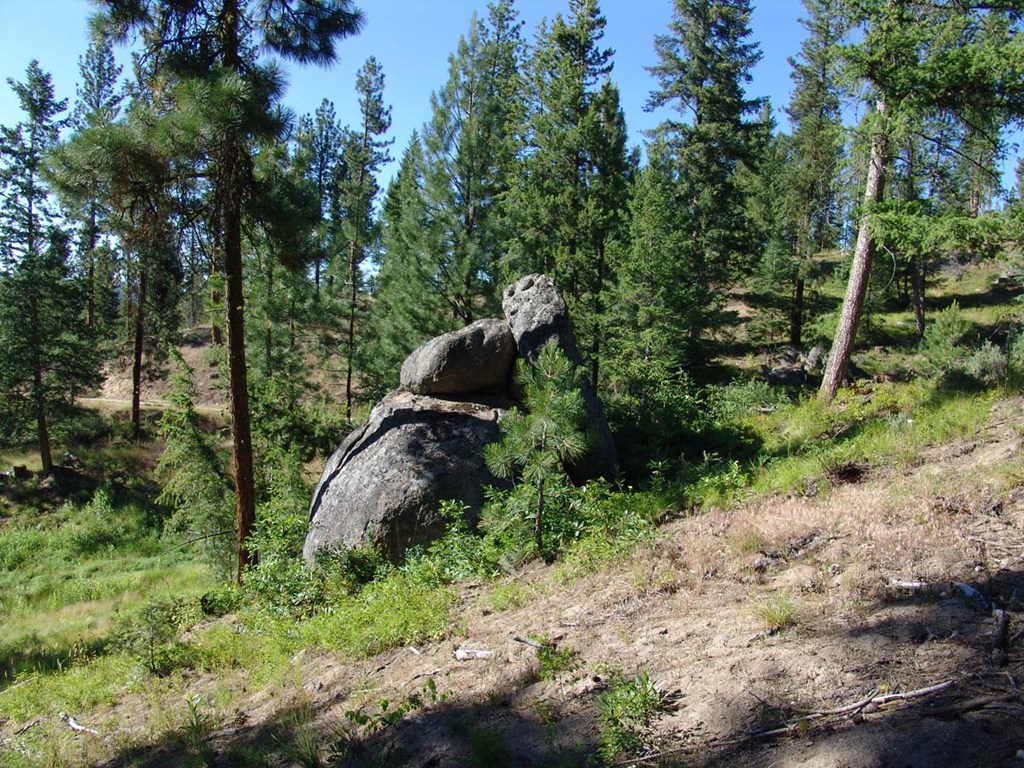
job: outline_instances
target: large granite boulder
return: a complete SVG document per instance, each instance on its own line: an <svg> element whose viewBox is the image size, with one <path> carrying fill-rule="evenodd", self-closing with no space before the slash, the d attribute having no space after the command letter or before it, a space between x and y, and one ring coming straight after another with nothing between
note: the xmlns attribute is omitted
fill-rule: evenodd
<svg viewBox="0 0 1024 768"><path fill-rule="evenodd" d="M304 546L304 557L311 561L317 552L371 545L397 562L408 548L443 536L445 524L439 513L440 501L453 498L467 506L467 521L473 524L484 502L484 486L501 484L488 469L482 453L485 445L500 439L499 418L516 403L509 384L516 355L534 362L543 346L554 338L572 362L581 363L566 306L551 280L543 275L529 275L506 290L503 306L507 319L482 320L463 329L433 339L412 353L401 368L401 387L376 405L365 424L348 436L328 462L309 508L312 525ZM594 441L591 452L568 471L577 484L601 476L612 478L617 470L615 449L603 410L589 382L581 384Z"/></svg>
<svg viewBox="0 0 1024 768"><path fill-rule="evenodd" d="M432 339L410 354L401 368L400 388L415 394L426 395L505 392L515 357L515 343L509 325L503 319L483 319L463 328Z"/></svg>
<svg viewBox="0 0 1024 768"><path fill-rule="evenodd" d="M502 306L516 343L518 356L535 363L542 348L554 339L571 362L579 366L582 362L572 329L568 309L551 278L542 274L531 274L522 278L504 291ZM614 441L601 403L589 380L581 376L580 387L584 400L592 441L588 454L567 469L572 481L578 484L600 477L611 479L615 476L618 464Z"/></svg>
<svg viewBox="0 0 1024 768"><path fill-rule="evenodd" d="M372 411L366 422L348 436L327 463L310 507L312 526L304 545L304 557L310 561L318 551L372 545L397 562L408 548L441 537L446 526L438 511L440 501L453 498L467 505L471 524L482 506L484 485L501 485L489 471L483 457L483 446L500 438L498 421L511 402L501 398L476 398L472 401L443 399L397 391L386 396Z"/></svg>

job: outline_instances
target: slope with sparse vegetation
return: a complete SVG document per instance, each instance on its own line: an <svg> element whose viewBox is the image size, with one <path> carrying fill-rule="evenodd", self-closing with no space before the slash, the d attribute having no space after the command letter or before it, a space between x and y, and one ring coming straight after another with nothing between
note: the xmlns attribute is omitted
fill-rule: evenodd
<svg viewBox="0 0 1024 768"><path fill-rule="evenodd" d="M163 495L157 457L183 417L171 404L146 443L133 443L123 414L82 415L72 447L77 464L48 479L4 477L0 582L5 629L0 652L0 765L41 765L616 765L640 757L655 765L763 765L766 758L820 766L909 755L912 764L970 765L1012 760L1024 735L1015 716L1024 587L1024 466L1020 458L1024 409L1015 393L1015 361L1000 350L1003 368L972 368L985 346L969 339L979 328L996 329L1017 311L997 287L987 297L991 266L952 268L932 296L952 317L934 324L957 331L940 351L870 343L859 364L877 375L844 390L832 406L740 374L734 383L706 390L706 416L690 426L708 448L683 460L682 474L654 472L644 489L591 484L582 489L554 481L546 491L545 543L551 564L534 562L532 489L493 495L479 532L467 531L455 506L450 535L396 567L358 550L307 569L299 557L312 467L278 468L279 485L260 512L259 564L238 588L223 581L224 537L206 537ZM214 451L223 439L218 421L192 414ZM941 367L906 381L886 381L884 369L926 370ZM903 319L881 312L872 326L881 336Z"/></svg>

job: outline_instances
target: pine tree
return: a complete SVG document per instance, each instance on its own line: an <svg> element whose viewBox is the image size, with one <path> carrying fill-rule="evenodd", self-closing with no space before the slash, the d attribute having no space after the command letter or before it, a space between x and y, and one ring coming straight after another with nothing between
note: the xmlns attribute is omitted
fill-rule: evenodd
<svg viewBox="0 0 1024 768"><path fill-rule="evenodd" d="M86 326L91 329L97 328L100 334L106 333L112 323L116 304L114 285L115 256L107 246L101 244L101 234L110 231L109 212L104 203L105 192L100 188L101 181L97 178L78 202L73 213L79 224L79 260L84 269L86 284ZM76 90L77 97L72 118L72 125L76 131L101 128L112 123L119 117L124 94L120 86L121 67L115 61L111 41L102 36L91 41L85 55L79 59L80 83Z"/></svg>
<svg viewBox="0 0 1024 768"><path fill-rule="evenodd" d="M819 395L831 401L846 373L863 310L870 271L877 242L873 217L882 200L893 157L908 129L913 130L927 115L941 115L966 124L987 125L996 114L1006 118L1024 115L1024 88L1019 77L1021 16L1012 8L999 5L987 9L951 1L935 2L923 0L843 0L843 7L862 34L844 49L844 69L849 80L868 83L876 105L863 128L870 137L870 152L857 239L843 308Z"/></svg>
<svg viewBox="0 0 1024 768"><path fill-rule="evenodd" d="M325 98L312 116L305 116L300 121L297 133L296 161L302 166L307 177L314 185L321 212L320 245L314 247L313 258L315 294L319 299L321 287L321 276L325 265L335 254L329 252L332 201L337 195L337 182L343 172L341 161L343 130L337 118L334 103Z"/></svg>
<svg viewBox="0 0 1024 768"><path fill-rule="evenodd" d="M518 476L535 493L533 507L535 545L538 553L544 556L544 529L545 493L552 483L565 479L567 465L580 459L586 453L588 442L584 426L586 413L582 394L576 382L576 370L556 343L550 343L540 350L535 367L520 359L517 380L523 394L524 411L514 408L501 421L502 439L485 447L487 466L499 477L512 479Z"/></svg>
<svg viewBox="0 0 1024 768"><path fill-rule="evenodd" d="M34 425L43 474L51 474L53 463L50 433L53 424L72 404L76 395L86 388L99 383L99 357L92 339L82 326L81 319L84 304L83 285L72 274L68 264L68 235L57 229L49 229L48 244L44 249L37 234L31 250L26 251L10 269L0 273L0 431L9 436L20 435L25 425Z"/></svg>
<svg viewBox="0 0 1024 768"><path fill-rule="evenodd" d="M509 187L514 151L510 146L521 107L521 96L517 91L520 46L517 15L510 1L491 8L487 23L473 17L468 35L461 37L457 51L449 57L449 81L431 97L432 118L423 128L424 203L429 214L426 237L435 283L442 296L453 327L467 324L496 310L498 298L497 263L503 252L499 196Z"/></svg>
<svg viewBox="0 0 1024 768"><path fill-rule="evenodd" d="M71 141L53 152L52 176L65 203L72 209L92 212L83 225L86 232L100 222L92 216L104 210L110 234L118 237L123 255L123 309L132 353L132 395L131 418L135 436L141 435L141 395L145 365L152 374L166 359L167 343L173 341L178 327L177 302L182 275L178 252L180 215L175 195L175 147L157 127L170 106L152 95L139 92L123 121L102 123L98 118L92 126L83 127ZM87 291L93 282L87 269ZM99 236L96 229L88 237Z"/></svg>
<svg viewBox="0 0 1024 768"><path fill-rule="evenodd" d="M843 153L843 136L836 48L845 31L837 0L803 0L807 17L800 22L807 32L798 57L790 60L794 90L787 110L793 129L790 145L790 161L785 172L784 199L787 217L796 224L795 250L786 270L792 290L790 308L789 343L801 345L805 311L805 284L811 258L837 245L840 228L836 180Z"/></svg>
<svg viewBox="0 0 1024 768"><path fill-rule="evenodd" d="M617 88L608 79L612 69L613 50L601 46L606 21L596 0L569 0L569 14L540 24L527 78L529 100L525 139L526 147L519 180L510 194L517 235L505 266L506 277L514 278L531 271L545 272L553 278L566 299L574 319L578 339L596 388L602 354L603 297L614 278L607 249L622 233L631 164L635 162L626 147L625 119L619 106Z"/></svg>
<svg viewBox="0 0 1024 768"><path fill-rule="evenodd" d="M55 99L51 78L34 60L27 68L25 82L8 81L25 116L24 122L0 130L0 310L0 418L13 436L27 423L34 423L43 473L52 473L53 465L49 428L62 408L71 404L77 392L98 380L98 360L93 342L79 321L84 302L80 284L73 278L68 263L68 235L54 225L54 211L44 179L45 155L56 145L67 101Z"/></svg>
<svg viewBox="0 0 1024 768"><path fill-rule="evenodd" d="M43 178L45 154L57 144L60 130L66 121L58 116L66 109L67 100L56 100L50 75L42 70L36 60L27 66L25 83L8 78L7 82L14 92L25 117L24 121L14 126L3 126L0 135L0 193L3 199L0 214L0 241L3 245L3 255L9 266L32 254L38 255L44 246L48 228L55 215Z"/></svg>
<svg viewBox="0 0 1024 768"><path fill-rule="evenodd" d="M366 348L373 350L361 359L361 383L366 397L379 397L396 385L401 364L414 348L427 339L451 329L450 316L427 245L428 216L425 204L423 173L423 147L418 134L414 132L400 162L399 169L386 192L382 213L381 252L374 289L374 303L371 318L371 336Z"/></svg>
<svg viewBox="0 0 1024 768"><path fill-rule="evenodd" d="M373 354L363 360L363 384L368 393L379 393L394 385L401 362L410 351L427 338L464 325L497 310L499 289L498 262L506 251L512 227L505 204L517 150L516 138L522 111L520 22L511 0L502 0L490 6L487 21L474 20L449 62L449 80L432 96L433 116L422 132L412 137L383 205L381 254L373 312Z"/></svg>
<svg viewBox="0 0 1024 768"><path fill-rule="evenodd" d="M720 290L731 277L742 272L749 252L748 232L744 229L743 200L735 185L735 173L741 163L753 163L764 136L764 125L746 118L758 115L763 100L747 98L743 87L751 81L751 69L762 58L757 45L749 41L750 0L676 0L669 34L655 37L655 49L660 62L649 70L659 86L649 99L648 108L669 107L685 118L692 115L692 122L664 121L653 134L672 148L680 192L690 223L687 230L711 280L707 288L713 293Z"/></svg>
<svg viewBox="0 0 1024 768"><path fill-rule="evenodd" d="M361 121L357 129L347 128L342 141L342 166L346 171L338 183L333 205L332 219L341 230L339 236L344 246L344 264L338 266L346 326L344 343L346 366L346 418L351 420L354 397L354 378L357 350L357 324L366 313L361 299L364 288L363 266L379 235L374 209L379 190L375 174L391 159L388 150L391 142L383 138L391 126L390 109L384 103L384 73L377 59L371 56L357 73L356 89L359 97Z"/></svg>
<svg viewBox="0 0 1024 768"><path fill-rule="evenodd" d="M663 121L654 131L648 148L649 166L641 176L632 207L632 252L623 272L623 297L631 316L624 320L624 333L641 335L645 341L630 355L659 357L659 369L677 372L698 359L701 332L715 323L725 287L733 277L747 270L753 243L744 210L744 198L735 178L741 164L754 162L758 147L763 145L764 125L747 119L761 108L761 100L747 98L743 89L761 53L749 39L749 0L676 0L669 32L654 39L659 63L649 69L659 86L648 101L649 108L670 107L684 119Z"/></svg>
<svg viewBox="0 0 1024 768"><path fill-rule="evenodd" d="M152 0L103 0L101 24L122 43L133 32L143 32L141 58L160 67L158 72L179 79L185 113L195 118L190 133L203 146L215 210L213 218L217 247L223 258L227 302L228 358L231 402L233 454L236 489L239 575L255 560L247 545L255 522L255 494L245 341L242 226L247 198L253 193L252 150L257 139L279 135L283 126L280 113L274 108L284 84L274 66L258 64L257 54L266 50L303 63L328 63L336 57L335 41L359 30L363 18L348 0L288 1L269 4L246 0L165 3Z"/></svg>

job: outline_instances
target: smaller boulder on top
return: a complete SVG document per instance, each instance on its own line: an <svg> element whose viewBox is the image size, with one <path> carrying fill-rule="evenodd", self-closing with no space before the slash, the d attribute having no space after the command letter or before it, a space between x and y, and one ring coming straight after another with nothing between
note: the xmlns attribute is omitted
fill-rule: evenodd
<svg viewBox="0 0 1024 768"><path fill-rule="evenodd" d="M430 340L410 354L401 368L400 388L416 395L442 395L503 392L506 388L515 358L515 342L508 325L503 319L483 319L461 329L447 333Z"/></svg>

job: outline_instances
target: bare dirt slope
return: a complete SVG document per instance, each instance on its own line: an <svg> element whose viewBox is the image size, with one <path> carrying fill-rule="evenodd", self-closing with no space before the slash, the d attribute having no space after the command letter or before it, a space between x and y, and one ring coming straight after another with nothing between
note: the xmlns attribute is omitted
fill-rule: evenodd
<svg viewBox="0 0 1024 768"><path fill-rule="evenodd" d="M647 672L672 702L647 733L648 756L621 765L880 767L885 766L1015 766L1024 764L1024 699L1018 686L1024 673L1024 500L1020 434L1024 410L1019 402L1001 405L986 433L932 450L910 469L874 470L854 484L838 485L811 498L779 497L671 522L654 543L601 573L574 577L567 566L535 567L504 588L517 606L498 610L490 587L466 587L458 630L443 643L394 650L355 665L327 656L296 659L296 688L256 695L250 709L212 737L219 754L275 736L297 711L322 735L350 729L351 712L378 713L377 701L403 702L431 680L441 701L426 700L399 723L368 732L343 764L429 766L590 765L601 735L597 695L617 673ZM539 680L536 648L516 640L531 635L557 639L559 648L575 651L575 663L552 680ZM795 606L794 623L782 629L766 627L755 606L782 594ZM492 651L491 658L459 662L452 654L457 646Z"/></svg>
<svg viewBox="0 0 1024 768"><path fill-rule="evenodd" d="M183 332L177 352L192 371L196 405L209 408L225 407L228 399L226 381L222 381L214 355L210 327L196 327ZM129 349L126 354L115 357L104 365L103 381L95 398L85 398L86 402L91 401L114 406L118 404L130 404L132 395L132 361ZM155 370L147 363L144 367L149 375L144 377L141 388L142 405L157 407L165 406L173 384L170 373L178 372L180 365L171 359L162 368Z"/></svg>

